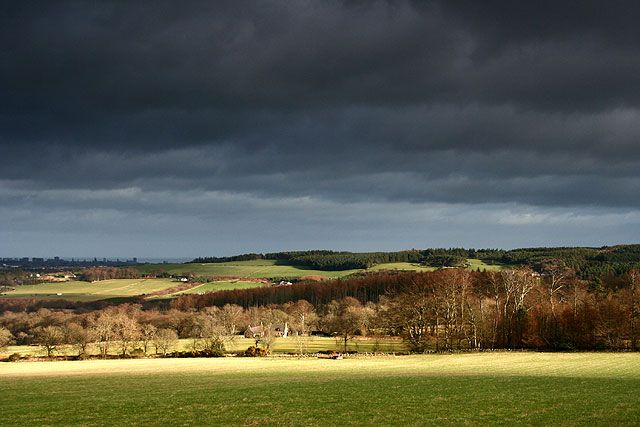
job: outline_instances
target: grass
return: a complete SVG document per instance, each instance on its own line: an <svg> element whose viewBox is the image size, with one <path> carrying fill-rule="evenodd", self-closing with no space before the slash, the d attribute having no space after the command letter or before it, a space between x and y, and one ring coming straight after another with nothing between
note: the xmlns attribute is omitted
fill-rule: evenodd
<svg viewBox="0 0 640 427"><path fill-rule="evenodd" d="M152 297L149 298L162 298L160 299L173 298L181 295L192 294L200 294L225 290L242 289L246 289L264 286L265 284L261 282L255 281L229 280L224 281L217 281L205 283L197 285L192 288L182 291L175 292L170 294Z"/></svg>
<svg viewBox="0 0 640 427"><path fill-rule="evenodd" d="M181 285L181 282L171 279L115 279L93 282L76 281L47 283L20 286L14 291L5 292L0 298L25 298L48 299L61 299L73 301L91 301L115 298L124 298L152 293ZM263 286L261 282L249 281L229 280L206 283L187 290L166 295L154 296L149 298L170 298L185 294L193 294L233 289L242 289Z"/></svg>
<svg viewBox="0 0 640 427"><path fill-rule="evenodd" d="M151 264L141 265L137 267L142 273L150 273L156 271L165 271L171 274L180 274L191 272L196 275L240 277L249 278L294 278L311 275L316 275L331 278L336 278L345 276L361 270L329 271L325 271L306 269L288 265L278 265L275 260L253 260L251 261L242 261L219 263L214 263L164 264Z"/></svg>
<svg viewBox="0 0 640 427"><path fill-rule="evenodd" d="M24 363L5 363L0 365L2 424L7 425L290 425L296 426L355 425L504 425L511 424L544 425L636 425L640 419L640 354L477 353L471 354L362 358L337 360L282 358L254 359L225 358L219 359L167 359Z"/></svg>
<svg viewBox="0 0 640 427"><path fill-rule="evenodd" d="M372 267L367 270L368 271L396 270L419 271L419 272L428 271L433 271L437 269L434 267L429 267L423 266L418 263L400 262L390 263L379 264Z"/></svg>
<svg viewBox="0 0 640 427"><path fill-rule="evenodd" d="M78 301L91 301L112 298L119 298L140 295L162 290L179 285L179 282L171 279L116 279L93 282L76 281L64 282L48 283L18 286L15 291L6 292L3 296L9 298L35 298L60 299Z"/></svg>
<svg viewBox="0 0 640 427"><path fill-rule="evenodd" d="M306 269L288 265L278 265L275 260L252 260L221 263L210 263L200 264L196 263L182 264L149 264L137 266L142 273L151 273L157 271L165 271L172 274L180 274L191 272L197 275L216 276L226 276L250 278L296 278L304 276L320 276L328 278L337 278L347 276L357 272L368 271L393 270L434 271L435 267L426 267L416 263L403 262L379 264L367 270L361 269L338 271L325 271ZM474 270L478 268L488 270L498 270L502 267L496 265L489 265L477 259L469 259L470 269Z"/></svg>
<svg viewBox="0 0 640 427"><path fill-rule="evenodd" d="M171 279L115 279L96 282L71 281L20 286L14 291L5 292L0 297L15 298L60 299L75 301L90 301L114 298L125 298L160 291L181 284ZM254 260L223 263L193 264L149 264L137 266L142 273L150 273L161 270L177 275L192 271L195 275L236 277L249 279L264 278L296 278L306 276L320 276L328 278L341 278L364 270L324 271L304 269L287 265L279 265L273 260ZM179 295L210 292L232 289L243 289L262 286L262 283L248 280L221 280L207 283L187 290L153 298L171 298ZM432 271L436 268L422 266L416 263L399 262L379 264L366 271L399 270L424 271ZM478 259L469 259L471 270L499 270L502 266L485 264Z"/></svg>
<svg viewBox="0 0 640 427"><path fill-rule="evenodd" d="M481 271L485 270L488 271L498 271L502 270L502 266L500 265L485 264L482 260L478 259L473 259L469 258L471 259L467 259L469 266L468 268L473 271L475 271L479 269Z"/></svg>
<svg viewBox="0 0 640 427"><path fill-rule="evenodd" d="M173 294L171 295L192 294L198 294L202 293L219 291L223 290L244 289L265 286L262 282L234 280L230 280L228 281L216 281L202 284L190 289Z"/></svg>
<svg viewBox="0 0 640 427"><path fill-rule="evenodd" d="M272 346L273 354L298 353L302 344L304 353L313 353L326 350L344 350L342 341L337 342L335 338L313 336L300 339L294 337L282 338L276 338ZM403 342L397 338L386 337L378 339L359 337L357 339L349 340L347 350L366 353L381 352L404 352L408 349ZM18 353L23 356L44 357L46 353L42 346L10 346L0 352L0 358L5 357L13 353ZM255 345L255 340L237 336L226 345L228 352L244 351L250 346ZM57 348L53 355L74 356L78 354L76 349L69 345L62 345ZM193 341L190 339L181 339L171 351L180 350L191 350ZM96 345L90 345L87 350L88 354L98 355L99 351ZM111 347L111 354L119 354L116 342Z"/></svg>

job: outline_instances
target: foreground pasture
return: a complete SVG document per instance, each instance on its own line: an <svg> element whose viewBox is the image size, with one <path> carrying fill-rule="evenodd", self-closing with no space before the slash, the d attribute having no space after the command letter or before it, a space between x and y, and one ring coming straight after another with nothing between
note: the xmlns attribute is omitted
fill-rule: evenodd
<svg viewBox="0 0 640 427"><path fill-rule="evenodd" d="M1 414L4 425L161 425L420 425L443 424L551 424L592 425L637 424L640 420L640 354L594 354L486 353L476 354L358 358L341 360L277 358L257 359L226 358L216 359L169 359L10 363L0 364Z"/></svg>

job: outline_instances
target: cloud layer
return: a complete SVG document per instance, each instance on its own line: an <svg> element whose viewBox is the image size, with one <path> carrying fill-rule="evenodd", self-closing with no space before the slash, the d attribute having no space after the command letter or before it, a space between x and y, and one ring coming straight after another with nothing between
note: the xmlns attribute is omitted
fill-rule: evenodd
<svg viewBox="0 0 640 427"><path fill-rule="evenodd" d="M633 2L530 2L358 2L234 2L172 2L62 2L46 5L17 2L0 17L0 207L0 254L181 255L223 254L235 251L327 247L354 249L397 249L415 246L526 246L536 244L598 244L637 241L640 237L640 85L639 6ZM42 250L41 233L47 233L60 243Z"/></svg>

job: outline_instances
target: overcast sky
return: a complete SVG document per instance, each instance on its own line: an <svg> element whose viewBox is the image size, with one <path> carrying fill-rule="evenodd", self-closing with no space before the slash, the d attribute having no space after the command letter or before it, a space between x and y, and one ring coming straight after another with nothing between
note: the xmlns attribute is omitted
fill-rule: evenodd
<svg viewBox="0 0 640 427"><path fill-rule="evenodd" d="M392 250L431 247L504 247L613 244L640 242L640 3L633 1L467 1L415 2L396 1L228 1L137 2L12 2L0 13L0 256L94 256L183 257L292 249Z"/></svg>

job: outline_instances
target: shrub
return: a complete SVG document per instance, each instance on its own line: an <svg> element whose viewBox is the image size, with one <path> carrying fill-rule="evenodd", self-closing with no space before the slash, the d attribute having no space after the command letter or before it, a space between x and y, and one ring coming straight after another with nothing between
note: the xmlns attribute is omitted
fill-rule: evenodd
<svg viewBox="0 0 640 427"><path fill-rule="evenodd" d="M21 359L21 355L18 353L13 353L8 357L8 361L11 362L15 362L20 360Z"/></svg>
<svg viewBox="0 0 640 427"><path fill-rule="evenodd" d="M217 349L206 349L201 351L200 350L198 357L224 357L225 355L224 351Z"/></svg>
<svg viewBox="0 0 640 427"><path fill-rule="evenodd" d="M207 349L196 351L177 351L166 355L165 357L190 358L197 357L225 357L225 352L218 350Z"/></svg>
<svg viewBox="0 0 640 427"><path fill-rule="evenodd" d="M268 350L253 346L250 346L243 354L242 352L242 356L247 357L265 357L269 354Z"/></svg>
<svg viewBox="0 0 640 427"><path fill-rule="evenodd" d="M145 357L145 354L143 349L137 348L130 352L130 356L133 358L141 358Z"/></svg>

